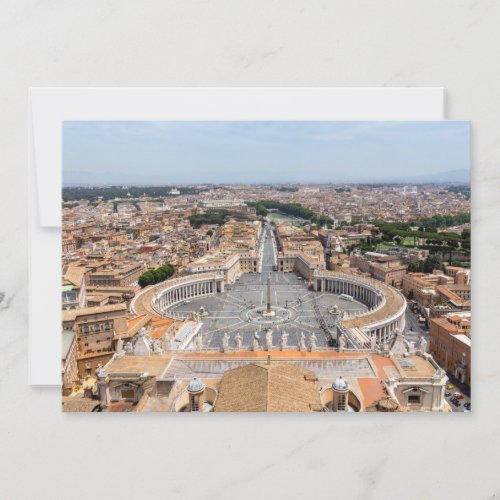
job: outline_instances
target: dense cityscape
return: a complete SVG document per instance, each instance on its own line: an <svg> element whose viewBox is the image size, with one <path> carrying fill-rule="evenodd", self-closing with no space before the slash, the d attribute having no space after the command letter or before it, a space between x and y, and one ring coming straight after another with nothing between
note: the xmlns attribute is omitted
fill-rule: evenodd
<svg viewBox="0 0 500 500"><path fill-rule="evenodd" d="M64 411L383 411L470 411L471 344L470 187L466 184L387 184L259 184L65 187L63 193L62 268L62 378Z"/></svg>

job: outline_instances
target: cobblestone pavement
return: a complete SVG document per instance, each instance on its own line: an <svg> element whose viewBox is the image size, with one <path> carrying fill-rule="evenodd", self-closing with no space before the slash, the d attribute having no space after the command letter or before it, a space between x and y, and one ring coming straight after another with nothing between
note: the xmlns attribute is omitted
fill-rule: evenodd
<svg viewBox="0 0 500 500"><path fill-rule="evenodd" d="M173 307L171 311L182 312L190 311L199 312L202 306L208 315L203 317L202 340L204 347L221 348L223 335L227 332L230 336L229 345L235 347L235 336L238 332L243 337L243 346L251 346L255 332L259 335L260 345L264 346L266 328L272 328L273 345L279 345L282 333L288 333L288 346L298 346L301 332L305 334L307 343L312 332L316 335L318 347L327 346L329 338L321 330L313 308L313 299L317 302L319 309L327 324L333 328L333 319L329 311L335 305L345 311L359 311L368 310L365 305L356 301L351 302L343 300L337 295L309 290L305 281L294 273L286 273L274 271L273 238L270 234L264 240L263 273L244 273L234 284L226 285L224 293L215 296L201 297L193 300L187 304L179 304ZM254 322L248 318L248 311L253 307L266 305L266 280L271 275L272 305L290 311L290 317L286 322L274 324L267 322Z"/></svg>

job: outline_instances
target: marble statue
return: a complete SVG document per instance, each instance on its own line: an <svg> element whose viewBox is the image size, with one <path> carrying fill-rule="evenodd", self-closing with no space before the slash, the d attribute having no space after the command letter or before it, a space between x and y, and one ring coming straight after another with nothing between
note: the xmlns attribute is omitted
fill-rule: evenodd
<svg viewBox="0 0 500 500"><path fill-rule="evenodd" d="M375 350L376 348L376 343L377 343L376 339L376 335L374 333L370 338L370 346L371 350Z"/></svg>
<svg viewBox="0 0 500 500"><path fill-rule="evenodd" d="M194 339L193 345L195 350L201 350L202 346L202 342L201 335L196 335Z"/></svg>
<svg viewBox="0 0 500 500"><path fill-rule="evenodd" d="M116 344L116 353L119 355L123 354L123 352L124 344L123 339L119 338Z"/></svg>
<svg viewBox="0 0 500 500"><path fill-rule="evenodd" d="M107 376L107 372L106 371L101 363L99 363L96 369L96 374L98 378L104 378Z"/></svg>
<svg viewBox="0 0 500 500"><path fill-rule="evenodd" d="M127 354L132 352L133 348L133 346L131 342L129 340L124 346L124 350Z"/></svg>
<svg viewBox="0 0 500 500"><path fill-rule="evenodd" d="M305 336L304 332L301 332L299 340L299 350L301 351L305 351L307 350L305 340Z"/></svg>
<svg viewBox="0 0 500 500"><path fill-rule="evenodd" d="M310 350L313 351L317 349L317 338L314 332L313 332L310 337Z"/></svg>
<svg viewBox="0 0 500 500"><path fill-rule="evenodd" d="M422 353L425 353L426 351L427 343L426 339L422 336L420 336L418 346Z"/></svg>
<svg viewBox="0 0 500 500"><path fill-rule="evenodd" d="M259 341L259 336L257 332L254 333L253 344L253 350L255 351L259 350L260 346Z"/></svg>
<svg viewBox="0 0 500 500"><path fill-rule="evenodd" d="M236 348L238 351L242 349L242 337L240 333L238 332L235 337L236 347Z"/></svg>
<svg viewBox="0 0 500 500"><path fill-rule="evenodd" d="M341 334L339 338L339 350L343 351L346 347L346 342L344 334Z"/></svg>
<svg viewBox="0 0 500 500"><path fill-rule="evenodd" d="M272 350L273 345L272 334L272 330L269 329L266 334L266 347L268 351Z"/></svg>
<svg viewBox="0 0 500 500"><path fill-rule="evenodd" d="M153 341L153 353L156 354L161 354L163 353L163 349L162 349L160 340L158 339Z"/></svg>
<svg viewBox="0 0 500 500"><path fill-rule="evenodd" d="M287 346L288 339L288 335L285 331L281 336L281 350L286 350Z"/></svg>
<svg viewBox="0 0 500 500"><path fill-rule="evenodd" d="M227 332L225 332L223 337L222 340L222 348L225 353L229 348L229 336Z"/></svg>

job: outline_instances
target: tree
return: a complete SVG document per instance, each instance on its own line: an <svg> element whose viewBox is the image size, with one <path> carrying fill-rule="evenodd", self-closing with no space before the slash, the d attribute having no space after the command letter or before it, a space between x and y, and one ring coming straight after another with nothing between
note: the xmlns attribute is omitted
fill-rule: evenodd
<svg viewBox="0 0 500 500"><path fill-rule="evenodd" d="M434 269L444 270L444 267L441 261L441 260L437 254L431 254L433 255L428 255L424 262L423 267L423 272L426 273L432 273Z"/></svg>
<svg viewBox="0 0 500 500"><path fill-rule="evenodd" d="M423 264L422 261L417 261L419 262L411 262L408 264L407 271L413 273L417 272L421 272L421 268Z"/></svg>
<svg viewBox="0 0 500 500"><path fill-rule="evenodd" d="M230 212L226 210L210 210L203 214L192 215L188 217L188 219L193 227L198 228L203 224L212 224L223 225L225 222Z"/></svg>
<svg viewBox="0 0 500 500"><path fill-rule="evenodd" d="M147 286L159 283L164 281L171 277L175 272L175 268L170 264L166 264L161 266L154 270L149 270L143 273L139 278L138 283L141 288L147 287Z"/></svg>
<svg viewBox="0 0 500 500"><path fill-rule="evenodd" d="M461 245L462 249L466 252L470 252L471 246L471 233L470 229L467 228L462 231L461 238Z"/></svg>
<svg viewBox="0 0 500 500"><path fill-rule="evenodd" d="M268 211L264 203L260 202L255 206L257 215L260 216L264 217L267 216L268 212Z"/></svg>
<svg viewBox="0 0 500 500"><path fill-rule="evenodd" d="M142 274L141 275L138 280L138 283L141 288L144 288L152 284L154 284L154 274L152 270L148 270Z"/></svg>

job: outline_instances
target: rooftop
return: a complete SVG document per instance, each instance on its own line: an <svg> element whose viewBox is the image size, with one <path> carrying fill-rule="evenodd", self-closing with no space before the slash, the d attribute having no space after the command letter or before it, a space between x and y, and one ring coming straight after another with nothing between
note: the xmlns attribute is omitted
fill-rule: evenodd
<svg viewBox="0 0 500 500"><path fill-rule="evenodd" d="M264 411L275 412L304 412L317 411L321 409L319 390L314 372L286 363L278 363L276 364L251 364L228 371L223 376L219 389L219 395L214 408L214 412L260 412Z"/></svg>
<svg viewBox="0 0 500 500"><path fill-rule="evenodd" d="M91 315L95 315L108 312L126 311L127 309L126 304L121 303L119 304L107 305L103 306L89 307L79 309L71 310L67 310L63 311L62 316L62 321L74 321L77 317Z"/></svg>
<svg viewBox="0 0 500 500"><path fill-rule="evenodd" d="M169 355L136 356L127 355L119 357L116 357L110 361L106 367L107 374L134 373L140 374L147 373L152 376L158 377L165 370L166 366L171 359Z"/></svg>
<svg viewBox="0 0 500 500"><path fill-rule="evenodd" d="M470 347L471 345L471 338L468 336L464 334L454 334L456 335L451 335L455 338L461 342L462 342L468 346Z"/></svg>

